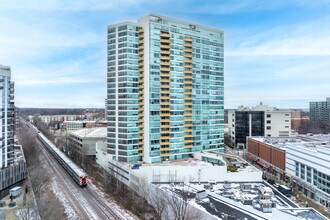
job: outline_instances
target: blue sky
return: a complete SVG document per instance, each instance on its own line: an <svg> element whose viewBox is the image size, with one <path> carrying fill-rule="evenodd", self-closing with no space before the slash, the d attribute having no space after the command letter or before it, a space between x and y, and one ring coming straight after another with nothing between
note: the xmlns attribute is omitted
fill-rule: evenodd
<svg viewBox="0 0 330 220"><path fill-rule="evenodd" d="M252 0L228 1L222 0L206 1L194 0L190 1L174 0L163 1L157 0L94 0L77 1L55 0L44 1L40 0L0 0L0 65L11 65L13 78L15 82L15 102L18 107L104 107L104 100L106 96L106 27L110 24L127 20L134 21L151 12L225 30L225 108L235 108L240 105L252 106L260 102L282 108L308 108L309 101L324 100L326 96L330 96L330 0L292 0L262 1Z"/></svg>

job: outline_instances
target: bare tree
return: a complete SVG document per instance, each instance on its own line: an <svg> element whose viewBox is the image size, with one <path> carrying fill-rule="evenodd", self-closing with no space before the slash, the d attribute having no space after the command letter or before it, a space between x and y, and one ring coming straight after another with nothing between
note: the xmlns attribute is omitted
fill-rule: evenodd
<svg viewBox="0 0 330 220"><path fill-rule="evenodd" d="M153 195L150 199L151 204L154 208L157 214L157 219L174 220L199 220L202 216L202 212L192 206L189 202L195 197L190 194L189 190L182 189L182 190L173 189L171 190L167 189L163 189L155 187L155 190L153 190Z"/></svg>
<svg viewBox="0 0 330 220"><path fill-rule="evenodd" d="M23 207L23 208L19 210L17 215L20 220L28 220L37 219L38 214L37 212L31 203L27 203L27 205Z"/></svg>

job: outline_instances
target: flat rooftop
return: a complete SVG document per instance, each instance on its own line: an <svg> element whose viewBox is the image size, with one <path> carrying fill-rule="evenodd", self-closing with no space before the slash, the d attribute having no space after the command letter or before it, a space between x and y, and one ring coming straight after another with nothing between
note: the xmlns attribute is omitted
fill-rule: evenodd
<svg viewBox="0 0 330 220"><path fill-rule="evenodd" d="M95 128L86 128L75 131L71 133L72 135L81 137L98 138L106 138L107 136L107 127L99 127Z"/></svg>
<svg viewBox="0 0 330 220"><path fill-rule="evenodd" d="M330 134L308 134L306 135L299 135L295 137L252 137L252 139L256 140L262 143L268 144L282 149L285 149L288 144L297 146L298 147L304 147L309 149L310 150L317 150L318 147L328 147L330 150Z"/></svg>

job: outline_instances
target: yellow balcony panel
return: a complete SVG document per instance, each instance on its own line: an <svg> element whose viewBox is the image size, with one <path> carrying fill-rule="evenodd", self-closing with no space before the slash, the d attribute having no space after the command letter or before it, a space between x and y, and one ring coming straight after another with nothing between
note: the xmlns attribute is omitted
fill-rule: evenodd
<svg viewBox="0 0 330 220"><path fill-rule="evenodd" d="M168 62L161 61L160 64L162 66L167 66L165 67L170 66L170 62L166 61Z"/></svg>
<svg viewBox="0 0 330 220"><path fill-rule="evenodd" d="M190 69L194 67L191 65L184 65L184 68L190 68Z"/></svg>
<svg viewBox="0 0 330 220"><path fill-rule="evenodd" d="M161 157L165 157L166 155L166 157L171 155L169 154L171 153L161 153L160 155Z"/></svg>
<svg viewBox="0 0 330 220"><path fill-rule="evenodd" d="M144 67L140 67L139 70L139 72L143 72L144 71Z"/></svg>
<svg viewBox="0 0 330 220"><path fill-rule="evenodd" d="M170 49L170 45L162 44L160 46L161 49Z"/></svg>
<svg viewBox="0 0 330 220"><path fill-rule="evenodd" d="M186 128L185 127L184 132L192 132L192 128Z"/></svg>
<svg viewBox="0 0 330 220"><path fill-rule="evenodd" d="M192 95L192 92L186 92L185 90L184 94L191 95Z"/></svg>
<svg viewBox="0 0 330 220"><path fill-rule="evenodd" d="M162 107L161 105L160 110L163 111L170 111L170 107L166 106L167 107Z"/></svg>
<svg viewBox="0 0 330 220"><path fill-rule="evenodd" d="M192 148L194 146L191 144L186 144L188 145L184 145L184 148Z"/></svg>
<svg viewBox="0 0 330 220"><path fill-rule="evenodd" d="M160 59L163 60L170 60L170 56L160 56Z"/></svg>
<svg viewBox="0 0 330 220"><path fill-rule="evenodd" d="M192 38L183 38L184 41L188 42L192 42Z"/></svg>
<svg viewBox="0 0 330 220"><path fill-rule="evenodd" d="M144 50L144 44L140 44L138 47L139 50Z"/></svg>
<svg viewBox="0 0 330 220"><path fill-rule="evenodd" d="M144 149L143 146L139 146L138 150L141 151L145 150Z"/></svg>
<svg viewBox="0 0 330 220"><path fill-rule="evenodd" d="M190 133L191 134L185 134L184 137L190 137L190 138L194 136Z"/></svg>
<svg viewBox="0 0 330 220"><path fill-rule="evenodd" d="M170 104L169 100L168 102L163 101L165 102L160 102L160 105L170 105Z"/></svg>
<svg viewBox="0 0 330 220"><path fill-rule="evenodd" d="M139 118L138 122L139 121L140 122L144 122L144 119L143 118Z"/></svg>
<svg viewBox="0 0 330 220"><path fill-rule="evenodd" d="M184 43L183 46L186 47L192 47L192 44L190 43Z"/></svg>
<svg viewBox="0 0 330 220"><path fill-rule="evenodd" d="M140 79L139 82L139 83L143 83L144 81L144 79Z"/></svg>
<svg viewBox="0 0 330 220"><path fill-rule="evenodd" d="M172 150L168 147L164 147L159 149L162 151L168 151Z"/></svg>
<svg viewBox="0 0 330 220"><path fill-rule="evenodd" d="M170 73L168 72L161 72L160 75L162 77L170 77Z"/></svg>
<svg viewBox="0 0 330 220"><path fill-rule="evenodd" d="M161 97L160 98L166 102L166 101L170 100L171 97L169 96L166 95L168 94L160 94Z"/></svg>
<svg viewBox="0 0 330 220"><path fill-rule="evenodd" d="M160 122L170 122L170 119L160 119Z"/></svg>
<svg viewBox="0 0 330 220"><path fill-rule="evenodd" d="M190 69L185 69L184 72L185 74L188 73L192 74L194 72Z"/></svg>
<svg viewBox="0 0 330 220"><path fill-rule="evenodd" d="M144 141L139 141L139 145L143 145L144 143Z"/></svg>
<svg viewBox="0 0 330 220"><path fill-rule="evenodd" d="M185 52L184 56L186 56L186 54L192 54L192 52L193 52L191 48L184 48L183 51ZM188 56L187 55L187 57L188 57Z"/></svg>
<svg viewBox="0 0 330 220"><path fill-rule="evenodd" d="M138 155L142 157L143 155L144 157L144 153L139 153Z"/></svg>
<svg viewBox="0 0 330 220"><path fill-rule="evenodd" d="M184 63L190 63L188 64L192 63L192 60L191 59L188 59L184 60Z"/></svg>
<svg viewBox="0 0 330 220"><path fill-rule="evenodd" d="M160 81L162 83L170 83L170 79L168 78L161 78Z"/></svg>
<svg viewBox="0 0 330 220"><path fill-rule="evenodd" d="M184 57L192 57L192 53L186 53L185 52ZM190 52L192 52L191 50ZM187 50L187 52L188 52L188 51Z"/></svg>
<svg viewBox="0 0 330 220"><path fill-rule="evenodd" d="M161 123L160 127L163 128L170 128L170 125L168 124L162 125Z"/></svg>
<svg viewBox="0 0 330 220"><path fill-rule="evenodd" d="M192 123L192 118L184 118L184 122L187 124Z"/></svg>
<svg viewBox="0 0 330 220"><path fill-rule="evenodd" d="M144 57L143 56L139 56L139 59L137 60L142 61L144 60Z"/></svg>
<svg viewBox="0 0 330 220"><path fill-rule="evenodd" d="M160 33L160 37L163 38L170 38L170 34L168 33Z"/></svg>
<svg viewBox="0 0 330 220"><path fill-rule="evenodd" d="M193 142L193 140L184 140L185 143L189 143Z"/></svg>
<svg viewBox="0 0 330 220"><path fill-rule="evenodd" d="M161 38L160 41L162 43L170 44L170 39L166 38Z"/></svg>
<svg viewBox="0 0 330 220"><path fill-rule="evenodd" d="M143 55L144 53L144 51L142 50L138 52L139 55Z"/></svg>
<svg viewBox="0 0 330 220"><path fill-rule="evenodd" d="M168 84L162 84L161 83L160 88L170 88L170 85Z"/></svg>
<svg viewBox="0 0 330 220"><path fill-rule="evenodd" d="M161 90L160 92L162 96L162 94L166 95L170 94L170 91L168 90ZM168 96L164 96L161 98L166 97Z"/></svg>
<svg viewBox="0 0 330 220"><path fill-rule="evenodd" d="M142 72L143 73L139 73L139 77L142 78L144 77L144 73Z"/></svg>
<svg viewBox="0 0 330 220"><path fill-rule="evenodd" d="M170 139L170 138L169 134L168 136L164 135L166 136L160 136L161 141L162 140L166 140Z"/></svg>
<svg viewBox="0 0 330 220"><path fill-rule="evenodd" d="M144 130L139 130L139 133L142 134L144 133Z"/></svg>
<svg viewBox="0 0 330 220"><path fill-rule="evenodd" d="M168 71L169 73L170 69L169 67L162 67L161 66L160 71L165 71L163 72Z"/></svg>
<svg viewBox="0 0 330 220"><path fill-rule="evenodd" d="M192 84L186 83L185 82L184 88L187 89L192 89Z"/></svg>
<svg viewBox="0 0 330 220"><path fill-rule="evenodd" d="M170 55L170 50L162 50L161 49L160 54L169 55Z"/></svg>

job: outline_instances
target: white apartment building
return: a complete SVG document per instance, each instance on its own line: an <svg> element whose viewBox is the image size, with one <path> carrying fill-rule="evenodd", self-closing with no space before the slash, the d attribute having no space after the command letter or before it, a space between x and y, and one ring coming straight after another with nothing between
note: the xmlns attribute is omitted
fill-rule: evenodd
<svg viewBox="0 0 330 220"><path fill-rule="evenodd" d="M0 169L8 166L14 162L14 125L15 121L14 114L15 107L14 106L14 84L11 80L11 71L10 67L0 65L0 93L1 107L0 116L3 120L0 120L0 137L1 141L0 150Z"/></svg>
<svg viewBox="0 0 330 220"><path fill-rule="evenodd" d="M228 110L228 130L231 141L231 146L241 148L245 148L246 142L246 137L256 136L277 137L287 137L291 136L291 111L287 110L281 110L259 103L261 104L251 108L247 107L241 106L236 110Z"/></svg>
<svg viewBox="0 0 330 220"><path fill-rule="evenodd" d="M277 170L276 168L281 169L280 172L286 174L285 177L290 177L293 187L297 188L308 197L325 206L330 212L330 134L326 135L322 134L314 135L299 135L295 137L253 137L248 139L248 149L249 155L251 155L259 161Z"/></svg>
<svg viewBox="0 0 330 220"><path fill-rule="evenodd" d="M107 128L105 127L99 127L97 128L86 128L79 130L71 132L70 134L68 154L74 158L77 162L82 164L82 166L85 166L86 158L88 156L95 156L96 150L96 142L101 141L106 141L107 133Z"/></svg>
<svg viewBox="0 0 330 220"><path fill-rule="evenodd" d="M330 136L328 136L328 141L309 141L297 143L288 143L285 145L286 151L286 169L287 173L291 175L298 187L304 194L310 198L315 200L325 206L330 211Z"/></svg>

